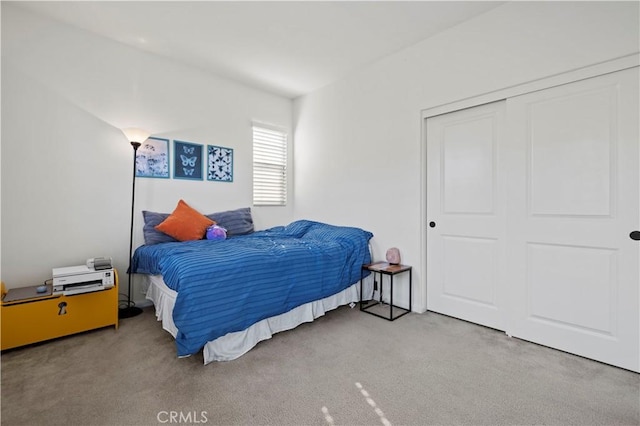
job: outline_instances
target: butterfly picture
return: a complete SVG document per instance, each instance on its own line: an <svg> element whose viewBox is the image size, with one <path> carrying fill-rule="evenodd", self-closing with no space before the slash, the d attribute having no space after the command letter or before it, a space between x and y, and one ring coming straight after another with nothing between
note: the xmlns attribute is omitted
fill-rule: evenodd
<svg viewBox="0 0 640 426"><path fill-rule="evenodd" d="M233 182L233 149L223 147L208 145L207 150L207 180L211 181L226 182Z"/></svg>
<svg viewBox="0 0 640 426"><path fill-rule="evenodd" d="M174 140L174 149L175 155L173 160L174 166L174 179L203 180L203 145L178 140Z"/></svg>
<svg viewBox="0 0 640 426"><path fill-rule="evenodd" d="M137 177L154 178L169 178L170 159L169 158L169 140L155 137L149 137L139 148L136 152L135 172Z"/></svg>

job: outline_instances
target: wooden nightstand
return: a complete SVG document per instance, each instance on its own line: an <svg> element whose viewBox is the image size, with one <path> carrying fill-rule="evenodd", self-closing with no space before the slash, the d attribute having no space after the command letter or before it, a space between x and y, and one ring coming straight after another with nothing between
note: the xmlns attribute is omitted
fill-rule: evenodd
<svg viewBox="0 0 640 426"><path fill-rule="evenodd" d="M102 327L113 326L118 329L118 291L119 285L117 272L114 268L115 282L113 287L104 290L65 296L61 294L52 294L50 284L43 296L35 291L36 286L8 290L7 295L14 291L25 295L17 300L5 303L6 296L3 288L3 301L0 307L1 324L0 349L4 350L69 335Z"/></svg>
<svg viewBox="0 0 640 426"><path fill-rule="evenodd" d="M361 277L360 286L360 292L361 296L360 305L360 310L373 315L392 321L411 312L412 306L412 267L407 265L395 264L390 264L386 262L378 262L369 264L362 265L362 275L366 271L371 271L374 275L375 282L375 275L379 274L379 301L362 301L362 283L363 277ZM405 272L409 272L409 302L408 309L403 308L393 304L393 294L394 276ZM383 277L385 275L389 276L390 286L390 298L388 306L389 308L389 316L370 310L376 306L380 306L387 305L382 301ZM393 313L394 308L402 312L394 317Z"/></svg>

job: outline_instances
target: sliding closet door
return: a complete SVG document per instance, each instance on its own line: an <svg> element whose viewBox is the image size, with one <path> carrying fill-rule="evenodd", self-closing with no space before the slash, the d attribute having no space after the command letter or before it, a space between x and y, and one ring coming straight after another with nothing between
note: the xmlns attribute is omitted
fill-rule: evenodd
<svg viewBox="0 0 640 426"><path fill-rule="evenodd" d="M503 273L505 260L504 245L505 210L503 169L501 151L503 140L502 130L504 126L504 102L496 102L427 119L427 219L429 223L427 230L427 309L498 329L504 330L503 308L505 296Z"/></svg>
<svg viewBox="0 0 640 426"><path fill-rule="evenodd" d="M637 68L548 89L509 99L507 105L509 142L508 159L508 255L506 264L510 285L510 317L507 332L517 337L632 370L639 371L639 324L640 242L631 240L629 233L640 228L639 186L638 74Z"/></svg>
<svg viewBox="0 0 640 426"><path fill-rule="evenodd" d="M513 97L503 101L427 118L427 309L505 331L513 336L635 371L640 371L640 242L631 239L630 232L640 230L640 156L638 67Z"/></svg>

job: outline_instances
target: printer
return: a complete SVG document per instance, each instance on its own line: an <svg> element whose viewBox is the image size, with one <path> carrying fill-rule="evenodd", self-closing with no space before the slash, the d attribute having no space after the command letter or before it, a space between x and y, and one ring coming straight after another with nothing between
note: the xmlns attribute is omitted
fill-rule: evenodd
<svg viewBox="0 0 640 426"><path fill-rule="evenodd" d="M104 290L115 286L115 273L113 268L104 268L99 269L91 266L84 265L67 267L53 268L52 272L53 278L53 294L59 294L70 295L90 292Z"/></svg>

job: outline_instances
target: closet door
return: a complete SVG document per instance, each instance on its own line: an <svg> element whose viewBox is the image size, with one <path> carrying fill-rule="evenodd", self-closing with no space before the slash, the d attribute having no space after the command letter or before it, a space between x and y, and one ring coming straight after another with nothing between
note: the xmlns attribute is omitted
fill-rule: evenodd
<svg viewBox="0 0 640 426"><path fill-rule="evenodd" d="M638 72L637 68L547 89L507 100L508 134L508 252L506 266L510 284L508 333L514 336L635 371L639 370L639 324L640 242L630 239L630 232L640 229Z"/></svg>
<svg viewBox="0 0 640 426"><path fill-rule="evenodd" d="M496 102L427 119L427 250L427 309L494 328L504 330L504 300L506 293L504 286L504 229L505 225L503 160L501 154L503 139L502 130L504 126L504 102Z"/></svg>

